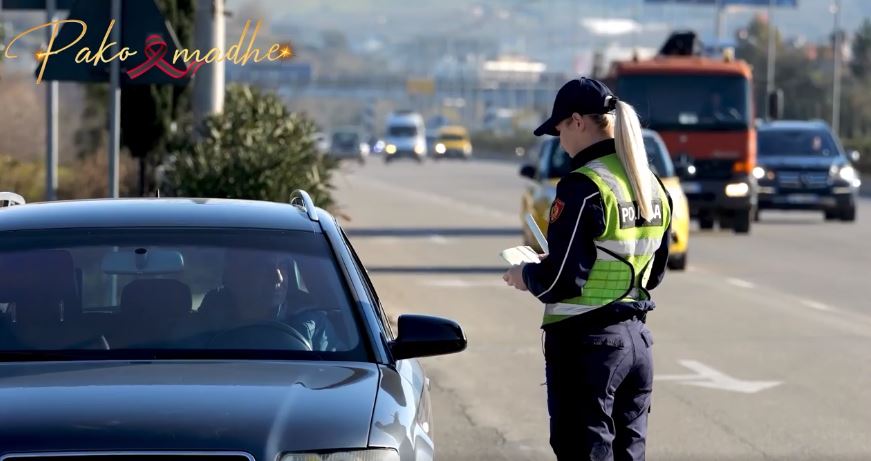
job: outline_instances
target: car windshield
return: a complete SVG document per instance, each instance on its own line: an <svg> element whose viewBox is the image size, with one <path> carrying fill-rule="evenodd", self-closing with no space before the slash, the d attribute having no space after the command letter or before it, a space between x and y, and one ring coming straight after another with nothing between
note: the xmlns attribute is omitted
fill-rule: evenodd
<svg viewBox="0 0 871 461"><path fill-rule="evenodd" d="M549 141L543 152L549 155L548 176L551 178L561 178L571 172L571 158L561 146L558 140L555 138ZM647 153L650 166L655 173L661 177L669 177L674 176L673 164L667 153L663 150L652 136L644 136L644 142Z"/></svg>
<svg viewBox="0 0 871 461"><path fill-rule="evenodd" d="M347 145L354 145L360 143L360 137L357 133L351 132L338 132L333 134L332 141L334 144Z"/></svg>
<svg viewBox="0 0 871 461"><path fill-rule="evenodd" d="M816 129L766 129L758 131L758 153L759 157L778 156L821 156L828 157L838 155L838 150L832 137L827 131Z"/></svg>
<svg viewBox="0 0 871 461"><path fill-rule="evenodd" d="M329 360L366 360L367 354L361 337L354 305L323 234L299 231L172 229L149 229L26 231L0 241L0 358L23 357L54 352L70 358L274 358Z"/></svg>
<svg viewBox="0 0 871 461"><path fill-rule="evenodd" d="M416 136L418 133L417 127L412 125L393 125L388 128L388 135L396 137L407 137Z"/></svg>
<svg viewBox="0 0 871 461"><path fill-rule="evenodd" d="M749 82L741 76L697 75L690 76L674 75L628 75L620 78L618 82L618 94L634 106L645 126L655 130L707 131L714 130L746 130L751 126L750 104L751 92Z"/></svg>
<svg viewBox="0 0 871 461"><path fill-rule="evenodd" d="M648 161L651 168L655 174L662 178L675 176L673 163L667 152L654 136L643 135L645 149L648 157Z"/></svg>

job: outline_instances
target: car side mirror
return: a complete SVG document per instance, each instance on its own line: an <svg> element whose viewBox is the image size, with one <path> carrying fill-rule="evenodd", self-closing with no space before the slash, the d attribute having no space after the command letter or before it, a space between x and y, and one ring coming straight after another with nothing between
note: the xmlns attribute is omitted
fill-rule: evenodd
<svg viewBox="0 0 871 461"><path fill-rule="evenodd" d="M535 166L531 165L523 165L519 171L520 176L525 177L531 179L536 179L537 170Z"/></svg>
<svg viewBox="0 0 871 461"><path fill-rule="evenodd" d="M462 351L466 348L467 343L465 335L461 327L455 322L451 320L437 317L405 314L398 317L398 337L388 345L395 360L450 354Z"/></svg>
<svg viewBox="0 0 871 461"><path fill-rule="evenodd" d="M861 158L861 155L859 151L855 150L852 150L854 151L851 151L849 156L850 156L851 161L855 163L859 162Z"/></svg>

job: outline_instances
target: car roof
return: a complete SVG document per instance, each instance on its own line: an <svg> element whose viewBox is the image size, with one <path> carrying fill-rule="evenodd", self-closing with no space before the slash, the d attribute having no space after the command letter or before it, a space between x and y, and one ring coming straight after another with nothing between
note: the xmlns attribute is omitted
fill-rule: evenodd
<svg viewBox="0 0 871 461"><path fill-rule="evenodd" d="M301 208L288 204L262 201L218 199L149 198L131 199L107 199L43 202L0 208L0 231L48 229L95 228L178 227L272 229L320 232L319 224L311 221Z"/></svg>
<svg viewBox="0 0 871 461"><path fill-rule="evenodd" d="M778 121L763 122L759 123L757 127L760 130L771 130L784 129L797 130L807 129L820 130L818 129L826 130L830 129L824 121L818 120L776 120Z"/></svg>

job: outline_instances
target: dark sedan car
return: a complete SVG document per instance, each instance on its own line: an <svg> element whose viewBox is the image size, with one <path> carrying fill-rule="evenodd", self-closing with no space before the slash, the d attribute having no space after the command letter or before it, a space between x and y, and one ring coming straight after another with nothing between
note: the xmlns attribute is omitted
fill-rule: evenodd
<svg viewBox="0 0 871 461"><path fill-rule="evenodd" d="M855 221L857 196L861 182L850 161L858 161L858 153L846 154L825 122L809 121L777 121L759 125L758 130L758 145L757 166L753 172L759 184L758 209L813 210L823 211L827 220Z"/></svg>
<svg viewBox="0 0 871 461"><path fill-rule="evenodd" d="M384 461L432 459L434 453L428 379L415 357L459 352L467 345L462 329L452 321L427 316L400 315L396 338L365 269L333 216L314 206L307 194L296 192L292 204L208 199L143 199L78 201L6 206L0 209L0 459L56 460L71 456L89 460L285 461L334 460ZM9 194L3 204L17 205Z"/></svg>

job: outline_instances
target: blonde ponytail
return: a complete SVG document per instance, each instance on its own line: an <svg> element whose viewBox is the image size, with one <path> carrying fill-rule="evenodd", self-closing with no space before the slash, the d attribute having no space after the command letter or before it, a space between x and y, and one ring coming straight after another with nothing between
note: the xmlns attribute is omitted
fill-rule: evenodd
<svg viewBox="0 0 871 461"><path fill-rule="evenodd" d="M640 214L646 221L650 221L653 215L653 189L652 184L653 178L649 166L648 159L644 145L642 131L638 117L633 107L629 104L619 100L616 104L615 126L614 133L617 155L623 165L637 201Z"/></svg>

